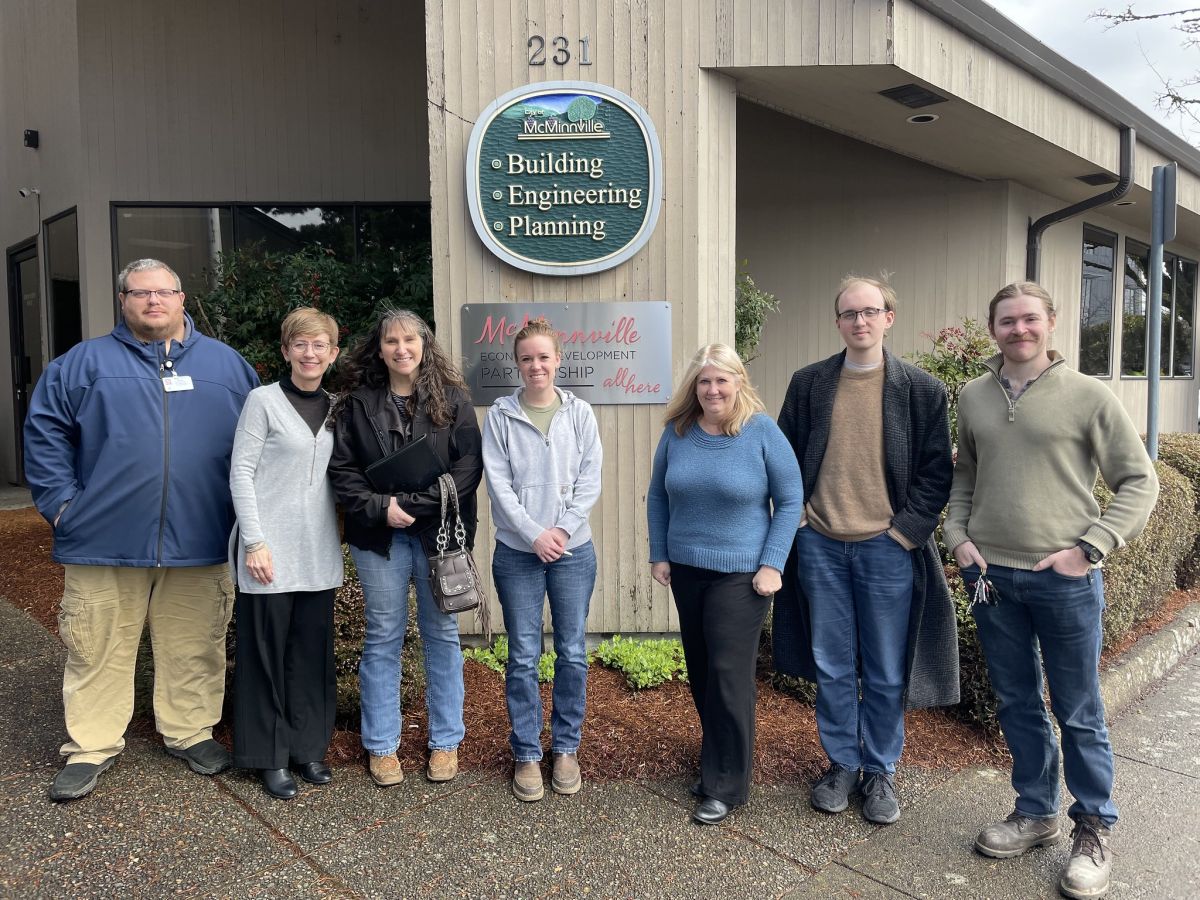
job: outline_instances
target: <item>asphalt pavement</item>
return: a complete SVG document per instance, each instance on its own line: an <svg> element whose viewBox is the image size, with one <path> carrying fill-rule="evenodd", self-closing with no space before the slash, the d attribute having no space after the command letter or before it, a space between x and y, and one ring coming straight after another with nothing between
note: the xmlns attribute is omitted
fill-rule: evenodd
<svg viewBox="0 0 1200 900"><path fill-rule="evenodd" d="M941 771L903 770L898 781L904 812L898 824L881 828L862 821L856 802L847 813L829 818L808 808L808 785L756 786L750 803L716 828L691 824L687 781L586 783L580 794L523 805L500 778L463 773L450 784L430 784L416 771L391 790L377 788L360 767L337 767L331 786L307 786L294 801L271 800L248 772L231 771L210 779L191 774L144 725L132 728L127 749L88 798L55 805L45 793L61 762L57 750L63 736L60 690L63 652L56 639L25 614L0 601L0 751L7 762L0 784L0 896L15 898L200 896L204 897L573 898L1025 898L1054 897L1056 876L1069 851L1069 841L1005 862L977 856L970 847L978 828L1009 813L1013 801L1006 774L995 770ZM1106 675L1111 707L1127 704L1112 726L1122 822L1114 834L1114 898L1200 898L1200 657L1196 652L1200 606L1193 606L1167 631L1144 641Z"/></svg>

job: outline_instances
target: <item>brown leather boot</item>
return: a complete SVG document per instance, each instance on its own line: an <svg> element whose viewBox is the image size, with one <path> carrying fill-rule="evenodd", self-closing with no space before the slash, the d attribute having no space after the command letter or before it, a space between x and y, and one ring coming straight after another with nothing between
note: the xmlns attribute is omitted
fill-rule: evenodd
<svg viewBox="0 0 1200 900"><path fill-rule="evenodd" d="M457 750L434 750L431 754L428 763L426 775L428 780L432 782L446 782L452 780L458 772Z"/></svg>
<svg viewBox="0 0 1200 900"><path fill-rule="evenodd" d="M403 782L403 773L397 755L394 753L389 755L379 756L369 753L369 774L378 786L385 787L395 785Z"/></svg>
<svg viewBox="0 0 1200 900"><path fill-rule="evenodd" d="M519 800L530 802L541 800L544 794L544 790L540 765L539 761L529 761L515 763L512 791Z"/></svg>

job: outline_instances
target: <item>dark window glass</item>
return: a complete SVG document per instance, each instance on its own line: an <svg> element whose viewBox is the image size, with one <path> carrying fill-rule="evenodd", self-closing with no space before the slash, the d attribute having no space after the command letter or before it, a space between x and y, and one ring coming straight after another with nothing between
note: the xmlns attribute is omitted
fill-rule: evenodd
<svg viewBox="0 0 1200 900"><path fill-rule="evenodd" d="M1146 318L1148 298L1148 281L1149 247L1126 238L1122 310L1123 315L1122 330L1121 374L1128 376L1146 376Z"/></svg>
<svg viewBox="0 0 1200 900"><path fill-rule="evenodd" d="M1116 239L1114 235L1086 226L1083 239L1079 371L1094 376L1107 376L1111 374L1111 332L1114 286L1114 264L1116 256Z"/></svg>
<svg viewBox="0 0 1200 900"><path fill-rule="evenodd" d="M266 252L295 252L307 246L317 245L331 250L337 259L346 262L354 262L353 206L240 206L235 208L238 249L245 249L255 246Z"/></svg>
<svg viewBox="0 0 1200 900"><path fill-rule="evenodd" d="M232 217L229 207L118 207L115 214L116 230L114 238L117 253L116 268L118 273L129 261L145 258L154 258L166 263L179 274L184 292L192 294L207 286L207 271L215 267L217 256L220 252L232 249Z"/></svg>
<svg viewBox="0 0 1200 900"><path fill-rule="evenodd" d="M1172 348L1172 375L1179 377L1192 377L1194 373L1194 357L1195 345L1194 336L1196 289L1197 285L1197 262L1176 258L1175 263L1173 331Z"/></svg>
<svg viewBox="0 0 1200 900"><path fill-rule="evenodd" d="M50 345L52 358L61 355L82 340L82 325L77 220L77 213L73 211L47 222L45 236L46 263L49 289Z"/></svg>

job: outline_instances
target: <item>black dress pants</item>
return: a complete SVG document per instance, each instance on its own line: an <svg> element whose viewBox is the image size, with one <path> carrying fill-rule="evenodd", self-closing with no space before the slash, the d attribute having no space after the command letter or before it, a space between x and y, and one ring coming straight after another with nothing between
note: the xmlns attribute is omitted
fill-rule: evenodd
<svg viewBox="0 0 1200 900"><path fill-rule="evenodd" d="M236 594L236 642L234 685L234 764L239 767L258 769L288 768L289 764L323 761L332 734L336 707L333 617L335 590L262 594Z"/></svg>
<svg viewBox="0 0 1200 900"><path fill-rule="evenodd" d="M677 610L692 696L702 725L701 769L701 794L737 806L749 800L755 728L756 683L755 678L759 640L771 599L758 595L751 584L755 573L722 573L671 562L671 586Z"/></svg>

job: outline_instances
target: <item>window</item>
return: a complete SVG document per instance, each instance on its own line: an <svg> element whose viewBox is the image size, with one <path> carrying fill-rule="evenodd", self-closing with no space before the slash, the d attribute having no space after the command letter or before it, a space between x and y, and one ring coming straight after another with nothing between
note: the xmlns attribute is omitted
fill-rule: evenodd
<svg viewBox="0 0 1200 900"><path fill-rule="evenodd" d="M1114 265L1116 257L1116 235L1085 225L1083 235L1083 263L1080 314L1080 336L1079 371L1085 374L1108 378L1111 374L1112 321L1114 286Z"/></svg>
<svg viewBox="0 0 1200 900"><path fill-rule="evenodd" d="M1197 263L1164 252L1162 279L1162 300L1158 315L1162 335L1160 376L1191 378L1194 373L1194 332L1197 277ZM1122 376L1145 376L1147 372L1147 317L1154 312L1149 309L1149 249L1146 245L1127 239L1126 244L1123 300L1122 349Z"/></svg>
<svg viewBox="0 0 1200 900"><path fill-rule="evenodd" d="M232 248L232 214L229 207L192 206L155 206L151 207L115 207L113 235L115 255L115 272L119 272L128 262L146 257L163 261L177 272L186 293L195 293L207 285L206 271L214 266L219 253Z"/></svg>
<svg viewBox="0 0 1200 900"><path fill-rule="evenodd" d="M192 293L206 284L206 270L212 269L220 252L258 248L266 252L293 252L314 244L330 249L339 260L350 263L375 261L426 248L430 240L430 210L428 202L385 205L343 204L324 206L299 204L281 205L254 204L153 206L113 205L114 266L117 272L131 260L148 257L163 260L179 273L185 292Z"/></svg>
<svg viewBox="0 0 1200 900"><path fill-rule="evenodd" d="M82 340L82 324L77 219L77 211L73 209L46 221L44 237L49 298L48 308L50 332L50 350L52 359L59 356Z"/></svg>
<svg viewBox="0 0 1200 900"><path fill-rule="evenodd" d="M237 247L242 249L254 244L267 252L294 252L310 245L318 245L331 250L338 259L345 262L353 262L355 257L354 209L348 206L253 206L239 205L234 208Z"/></svg>

